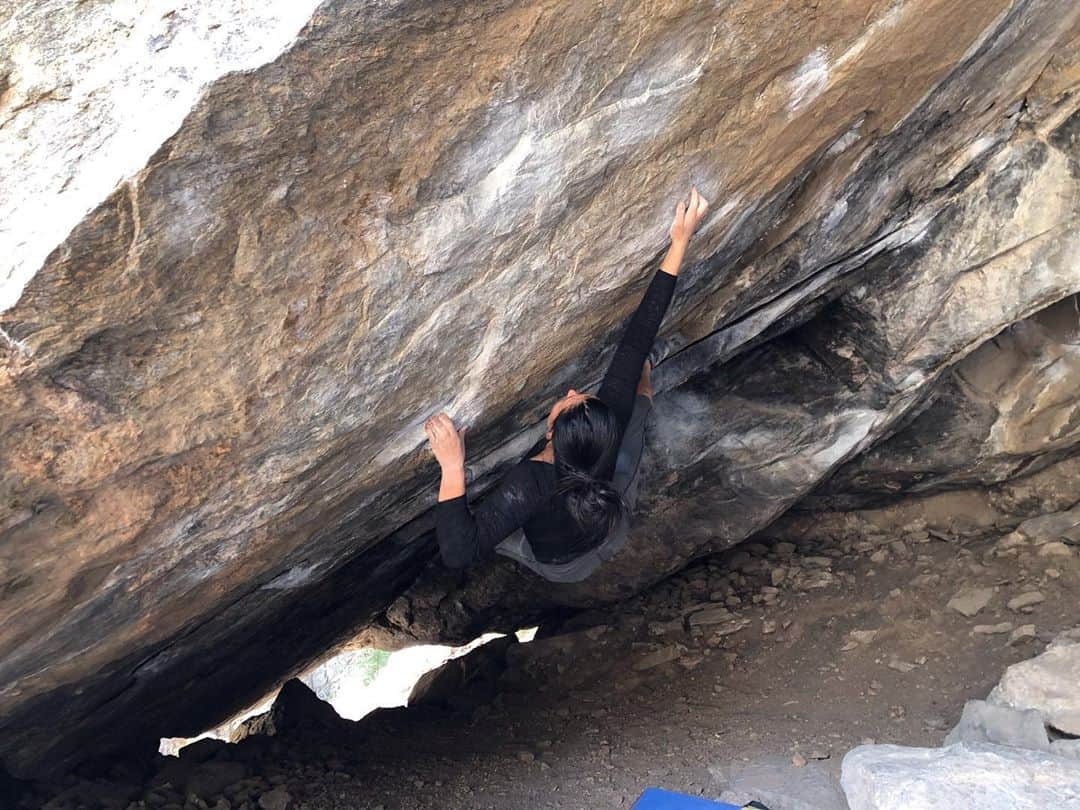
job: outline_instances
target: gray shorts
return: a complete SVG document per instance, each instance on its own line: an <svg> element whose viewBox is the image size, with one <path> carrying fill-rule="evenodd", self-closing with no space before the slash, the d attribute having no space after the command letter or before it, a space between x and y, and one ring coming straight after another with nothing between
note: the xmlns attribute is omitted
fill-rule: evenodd
<svg viewBox="0 0 1080 810"><path fill-rule="evenodd" d="M621 494L627 507L616 527L600 545L566 562L560 563L547 563L537 560L523 531L519 529L495 546L496 553L515 559L549 581L556 582L577 582L585 579L620 550L628 538L630 513L636 503L639 485L638 471L643 452L646 425L652 408L651 398L638 394L617 457L612 483Z"/></svg>

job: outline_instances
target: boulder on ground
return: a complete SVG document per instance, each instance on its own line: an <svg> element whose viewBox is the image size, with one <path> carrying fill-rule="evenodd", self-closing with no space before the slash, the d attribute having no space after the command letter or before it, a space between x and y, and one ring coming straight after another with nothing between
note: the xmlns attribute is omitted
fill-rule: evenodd
<svg viewBox="0 0 1080 810"><path fill-rule="evenodd" d="M983 700L970 700L965 704L960 721L945 739L945 745L961 742L982 742L1017 746L1030 749L1046 751L1051 748L1042 713L1032 709L1025 710L996 705Z"/></svg>
<svg viewBox="0 0 1080 810"><path fill-rule="evenodd" d="M352 726L350 722L341 718L330 704L318 698L312 690L299 679L292 678L283 685L269 711L245 720L232 736L231 742L237 742L253 734L277 735L312 730L323 734L337 730L346 730Z"/></svg>
<svg viewBox="0 0 1080 810"><path fill-rule="evenodd" d="M1017 663L1009 667L988 697L989 702L1018 709L1034 709L1041 713L1052 728L1070 735L1080 735L1080 641L1075 630L1057 637L1044 653L1031 659Z"/></svg>
<svg viewBox="0 0 1080 810"><path fill-rule="evenodd" d="M850 751L843 759L841 782L851 810L911 810L915 808L977 808L981 810L1042 810L1080 806L1080 769L1073 760L1039 751L980 743L959 743L939 749L913 748L891 745L862 745Z"/></svg>

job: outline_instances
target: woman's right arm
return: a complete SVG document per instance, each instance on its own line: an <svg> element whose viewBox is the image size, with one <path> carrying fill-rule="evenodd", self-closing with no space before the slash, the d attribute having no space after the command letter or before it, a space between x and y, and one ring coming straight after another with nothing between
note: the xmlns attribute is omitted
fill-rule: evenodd
<svg viewBox="0 0 1080 810"><path fill-rule="evenodd" d="M509 471L492 492L470 508L465 494L437 501L435 514L436 530L441 558L449 568L464 568L492 551L496 545L527 522L534 512L539 500L535 485L526 466L527 462L522 462Z"/></svg>
<svg viewBox="0 0 1080 810"><path fill-rule="evenodd" d="M435 515L437 536L442 559L449 568L464 568L493 549L498 543L527 522L543 498L525 462L515 466L473 510L469 509L466 495L464 462L465 458L464 428L459 431L446 413L440 412L427 419L424 427L441 470L441 481Z"/></svg>

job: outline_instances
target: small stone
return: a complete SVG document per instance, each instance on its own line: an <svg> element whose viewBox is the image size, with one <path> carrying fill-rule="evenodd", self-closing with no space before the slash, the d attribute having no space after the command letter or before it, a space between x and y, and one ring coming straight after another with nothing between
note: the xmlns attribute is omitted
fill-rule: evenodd
<svg viewBox="0 0 1080 810"><path fill-rule="evenodd" d="M740 631L750 624L751 620L747 618L740 618L732 621L724 625L719 626L714 629L712 638L709 643L715 646L724 637Z"/></svg>
<svg viewBox="0 0 1080 810"><path fill-rule="evenodd" d="M637 671L643 671L657 667L675 660L680 656L682 649L677 645L671 645L659 649L647 655L633 664L633 669Z"/></svg>
<svg viewBox="0 0 1080 810"><path fill-rule="evenodd" d="M1073 556L1073 552L1071 548L1064 543L1059 541L1055 541L1045 544L1040 548L1038 553L1040 557L1048 557L1052 556L1065 557L1069 557Z"/></svg>
<svg viewBox="0 0 1080 810"><path fill-rule="evenodd" d="M681 657L678 664L687 670L691 670L697 667L704 659L702 655L695 654Z"/></svg>
<svg viewBox="0 0 1080 810"><path fill-rule="evenodd" d="M732 618L732 614L727 608L715 606L700 610L691 614L688 619L688 623L692 628L724 623Z"/></svg>
<svg viewBox="0 0 1080 810"><path fill-rule="evenodd" d="M1024 642L1037 636L1035 624L1027 624L1016 628L1010 635L1008 642L1009 646L1015 646Z"/></svg>
<svg viewBox="0 0 1080 810"><path fill-rule="evenodd" d="M915 669L916 665L893 657L888 663L889 668L902 673L907 673Z"/></svg>
<svg viewBox="0 0 1080 810"><path fill-rule="evenodd" d="M259 798L259 807L263 810L286 810L290 807L291 801L291 797L283 785L279 786L268 792L262 794Z"/></svg>
<svg viewBox="0 0 1080 810"><path fill-rule="evenodd" d="M775 633L777 626L776 622L771 620L764 620L762 626L762 633L766 635Z"/></svg>
<svg viewBox="0 0 1080 810"><path fill-rule="evenodd" d="M807 759L802 755L797 753L792 756L792 763L795 767L800 768L805 767L807 763Z"/></svg>
<svg viewBox="0 0 1080 810"><path fill-rule="evenodd" d="M854 630L849 633L850 638L860 644L868 644L874 640L879 630L874 629L872 630Z"/></svg>
<svg viewBox="0 0 1080 810"><path fill-rule="evenodd" d="M1010 556L1015 555L1020 548L1027 545L1027 539L1021 532L1013 532L1002 537L995 543L994 550L995 555L1000 556Z"/></svg>
<svg viewBox="0 0 1080 810"><path fill-rule="evenodd" d="M884 549L879 549L870 554L870 559L873 563L878 564L884 563L888 558L888 552Z"/></svg>
<svg viewBox="0 0 1080 810"><path fill-rule="evenodd" d="M947 603L947 607L956 611L969 618L974 616L989 604L994 594L993 588L966 587L957 592Z"/></svg>
<svg viewBox="0 0 1080 810"><path fill-rule="evenodd" d="M948 728L948 721L943 717L939 715L931 715L923 719L923 724L927 729L936 730L943 730Z"/></svg>
<svg viewBox="0 0 1080 810"><path fill-rule="evenodd" d="M770 579L773 586L777 586L784 582L788 572L786 567L780 566L779 567L773 568L770 573Z"/></svg>
<svg viewBox="0 0 1080 810"><path fill-rule="evenodd" d="M971 632L981 635L993 635L1007 633L1013 630L1014 625L1008 621L991 625L976 625Z"/></svg>
<svg viewBox="0 0 1080 810"><path fill-rule="evenodd" d="M1047 568L1044 572L1046 576L1052 579L1057 579L1061 577L1061 573L1058 569L1052 568Z"/></svg>
<svg viewBox="0 0 1080 810"><path fill-rule="evenodd" d="M685 627L681 619L677 619L672 621L662 622L656 621L648 623L648 629L650 634L656 636L665 635L671 633L681 633L685 631Z"/></svg>
<svg viewBox="0 0 1080 810"><path fill-rule="evenodd" d="M1045 601L1044 595L1038 591L1030 591L1017 596L1007 602L1007 607L1012 610L1017 611L1021 611L1027 608L1040 604Z"/></svg>
<svg viewBox="0 0 1080 810"><path fill-rule="evenodd" d="M802 581L801 586L808 590L824 588L831 586L835 583L835 578L829 571L823 570L819 570L808 574Z"/></svg>
<svg viewBox="0 0 1080 810"><path fill-rule="evenodd" d="M816 749L807 754L807 758L811 760L821 761L828 760L831 756L830 752Z"/></svg>
<svg viewBox="0 0 1080 810"><path fill-rule="evenodd" d="M524 763L530 763L534 761L535 757L533 753L529 751L518 751L517 756L518 760Z"/></svg>

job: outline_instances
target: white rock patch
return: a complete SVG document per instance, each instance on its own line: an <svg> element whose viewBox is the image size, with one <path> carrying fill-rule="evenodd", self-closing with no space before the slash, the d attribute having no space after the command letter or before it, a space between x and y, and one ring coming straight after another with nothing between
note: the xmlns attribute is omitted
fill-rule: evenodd
<svg viewBox="0 0 1080 810"><path fill-rule="evenodd" d="M316 7L319 0L124 0L90 4L56 0L20 4L0 27L0 87L8 86L0 95L0 165L4 170L0 189L0 313L12 307L47 256L83 218L123 180L141 169L156 149L174 133L208 84L228 72L252 69L275 58L288 46Z"/></svg>

